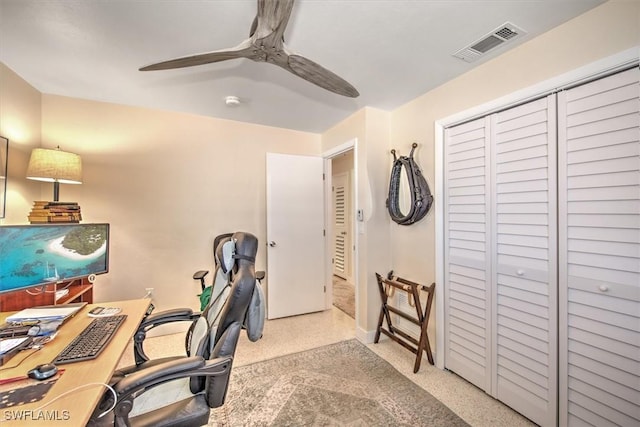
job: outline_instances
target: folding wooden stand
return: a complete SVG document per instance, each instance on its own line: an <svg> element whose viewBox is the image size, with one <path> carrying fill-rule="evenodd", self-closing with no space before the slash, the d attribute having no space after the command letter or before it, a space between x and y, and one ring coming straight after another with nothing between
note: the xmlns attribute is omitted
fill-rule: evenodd
<svg viewBox="0 0 640 427"><path fill-rule="evenodd" d="M419 371L423 351L427 351L428 362L433 366L434 362L427 333L430 311L434 293L435 283L428 286L423 285L398 277L393 277L391 271L386 279L376 273L379 290L382 302L379 319L374 342L378 344L381 332L387 336L409 350L416 354L416 358L413 372L415 373ZM416 313L415 317L389 305L389 298L396 290L406 292L410 305L415 305ZM411 336L393 325L390 313L393 313L419 326L421 330L419 340ZM423 311L419 296L420 290L428 293L426 305ZM383 327L383 319L386 319L387 329Z"/></svg>

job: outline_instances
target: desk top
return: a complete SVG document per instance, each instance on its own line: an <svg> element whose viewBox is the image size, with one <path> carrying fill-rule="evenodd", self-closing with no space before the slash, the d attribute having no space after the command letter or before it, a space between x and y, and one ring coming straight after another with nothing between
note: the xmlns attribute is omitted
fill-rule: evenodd
<svg viewBox="0 0 640 427"><path fill-rule="evenodd" d="M46 426L55 425L74 426L85 426L100 398L107 389L103 386L89 383L108 383L123 353L138 327L148 308L150 299L135 300L103 303L87 305L59 328L57 337L31 356L32 350L27 350L19 353L0 368L0 378L12 378L26 375L27 371L40 364L49 363L94 319L86 314L94 307L98 306L122 308L122 314L128 314L127 318L102 353L96 359L60 365L59 369L64 371L42 400L32 403L0 409L0 425L5 426ZM0 324L7 316L11 313L0 313ZM19 422L17 416L22 416L24 420ZM12 367L28 357L16 367Z"/></svg>

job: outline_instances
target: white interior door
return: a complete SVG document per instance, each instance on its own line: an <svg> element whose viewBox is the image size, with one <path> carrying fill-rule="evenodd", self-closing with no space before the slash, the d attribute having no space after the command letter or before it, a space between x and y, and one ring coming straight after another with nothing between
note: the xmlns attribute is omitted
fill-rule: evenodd
<svg viewBox="0 0 640 427"><path fill-rule="evenodd" d="M319 311L325 309L324 246L324 205L323 158L317 157L267 153L267 187L266 191L267 203L267 317L271 319Z"/></svg>
<svg viewBox="0 0 640 427"><path fill-rule="evenodd" d="M351 262L352 242L350 230L350 202L349 179L348 173L341 173L332 177L333 209L333 213L334 226L333 228L334 236L333 240L334 244L333 269L334 274L346 280L350 281L351 273Z"/></svg>

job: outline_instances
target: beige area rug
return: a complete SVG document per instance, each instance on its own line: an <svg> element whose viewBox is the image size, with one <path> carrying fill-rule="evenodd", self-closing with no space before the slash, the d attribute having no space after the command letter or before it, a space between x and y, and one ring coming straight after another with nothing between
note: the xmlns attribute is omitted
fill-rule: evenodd
<svg viewBox="0 0 640 427"><path fill-rule="evenodd" d="M333 277L333 305L351 317L355 319L355 289L353 285L339 278Z"/></svg>
<svg viewBox="0 0 640 427"><path fill-rule="evenodd" d="M225 406L212 412L209 426L350 426L358 427L387 426L420 426L441 427L469 426L465 422L439 401L401 374L391 365L355 339L249 365L234 368Z"/></svg>

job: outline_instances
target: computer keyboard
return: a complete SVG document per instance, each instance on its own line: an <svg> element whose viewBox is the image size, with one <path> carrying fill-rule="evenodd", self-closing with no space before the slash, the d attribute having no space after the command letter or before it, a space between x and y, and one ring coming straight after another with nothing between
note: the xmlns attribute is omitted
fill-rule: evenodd
<svg viewBox="0 0 640 427"><path fill-rule="evenodd" d="M52 363L57 364L63 364L93 359L99 355L113 337L120 326L128 315L115 315L108 317L94 318L90 324L56 357Z"/></svg>

